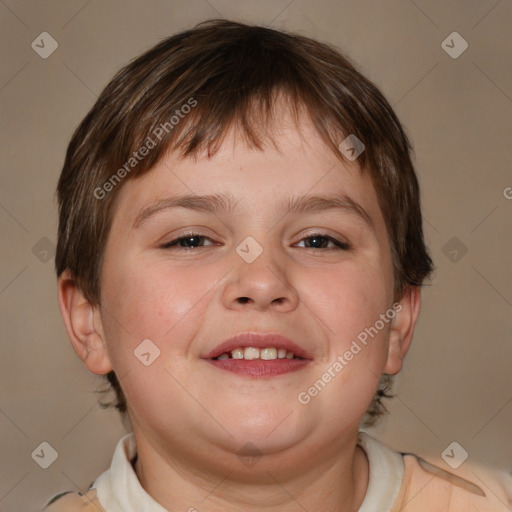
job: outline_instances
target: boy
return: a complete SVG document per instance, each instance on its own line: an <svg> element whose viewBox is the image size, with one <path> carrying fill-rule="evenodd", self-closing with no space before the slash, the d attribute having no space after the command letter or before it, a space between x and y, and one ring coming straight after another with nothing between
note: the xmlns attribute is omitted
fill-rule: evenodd
<svg viewBox="0 0 512 512"><path fill-rule="evenodd" d="M127 412L134 431L118 441L110 469L96 479L85 494L68 492L55 498L45 511L270 511L315 510L345 512L496 511L509 510L507 491L493 482L492 493L469 470L449 473L409 454L396 453L358 429L362 423L369 425L383 412L382 401L408 350L420 309L420 288L434 268L424 243L418 183L410 157L410 145L395 114L380 92L336 50L308 38L216 19L165 40L117 73L71 139L58 187L60 219L56 262L59 304L72 346L90 371L107 377L117 394L117 409Z"/></svg>

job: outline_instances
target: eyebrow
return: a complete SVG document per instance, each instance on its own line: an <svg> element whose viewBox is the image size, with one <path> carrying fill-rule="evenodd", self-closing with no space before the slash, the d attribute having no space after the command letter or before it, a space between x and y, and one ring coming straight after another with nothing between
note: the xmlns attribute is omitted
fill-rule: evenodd
<svg viewBox="0 0 512 512"><path fill-rule="evenodd" d="M131 229L136 229L150 217L162 211L177 208L182 208L209 213L218 213L222 212L233 213L240 201L235 199L229 194L222 194L200 195L191 194L170 197L156 201L145 208L138 214ZM374 222L361 204L344 194L331 194L327 195L314 195L296 196L288 198L278 207L278 213L302 214L317 213L335 209L347 212L360 218L373 230L375 230Z"/></svg>

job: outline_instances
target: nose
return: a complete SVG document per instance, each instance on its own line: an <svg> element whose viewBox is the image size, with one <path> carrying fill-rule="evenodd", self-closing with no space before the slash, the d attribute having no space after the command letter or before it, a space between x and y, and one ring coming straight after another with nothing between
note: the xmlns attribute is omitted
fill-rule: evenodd
<svg viewBox="0 0 512 512"><path fill-rule="evenodd" d="M287 312L292 311L298 307L300 301L297 291L291 283L291 268L282 256L281 260L277 251L265 247L260 255L250 264L235 253L234 258L234 267L228 276L229 280L225 286L223 293L224 306L229 309L242 310L252 309L262 313L270 309L280 312Z"/></svg>

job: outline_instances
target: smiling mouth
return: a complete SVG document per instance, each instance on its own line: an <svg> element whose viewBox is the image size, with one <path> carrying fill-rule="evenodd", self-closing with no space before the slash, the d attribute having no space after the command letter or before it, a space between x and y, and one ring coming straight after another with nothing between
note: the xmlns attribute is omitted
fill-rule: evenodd
<svg viewBox="0 0 512 512"><path fill-rule="evenodd" d="M293 352L283 348L269 347L264 348L246 347L238 347L228 352L224 352L218 356L210 359L213 360L226 360L230 359L252 361L254 360L261 361L288 360L295 359L304 360Z"/></svg>
<svg viewBox="0 0 512 512"><path fill-rule="evenodd" d="M266 378L273 377L297 371L307 366L313 360L300 357L292 352L283 348L269 347L262 348L248 347L240 347L227 352L223 352L218 356L204 360L213 366L218 369L233 373L243 377L262 378Z"/></svg>

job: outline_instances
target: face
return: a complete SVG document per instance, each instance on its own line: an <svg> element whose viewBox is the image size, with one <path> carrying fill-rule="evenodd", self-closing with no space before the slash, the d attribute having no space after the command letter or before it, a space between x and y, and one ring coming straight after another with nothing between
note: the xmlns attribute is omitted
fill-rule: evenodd
<svg viewBox="0 0 512 512"><path fill-rule="evenodd" d="M181 159L171 153L143 177L126 182L120 192L102 266L101 323L109 358L125 392L134 431L170 453L201 461L228 461L249 441L262 453L271 454L293 449L298 461L330 450L356 431L388 361L389 334L393 321L388 320L357 352L352 343L379 320L393 305L392 263L387 233L375 192L367 173L361 174L356 161L345 166L322 141L305 119L299 132L291 121L276 128L277 149L269 143L262 151L250 149L231 132L215 156ZM226 339L243 332L278 333L308 352L310 359L293 371L259 377L228 371L204 357ZM191 194L195 196L214 195L230 197L232 206L214 211L169 205L170 198ZM342 207L288 210L290 200L300 201L309 196L342 197ZM321 391L307 392L320 378L324 381ZM342 357L352 348L353 358ZM331 378L321 377L330 369Z"/></svg>

